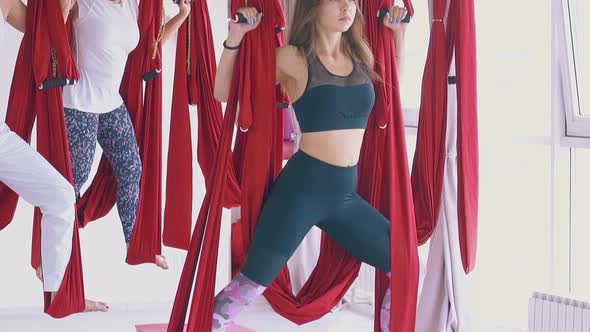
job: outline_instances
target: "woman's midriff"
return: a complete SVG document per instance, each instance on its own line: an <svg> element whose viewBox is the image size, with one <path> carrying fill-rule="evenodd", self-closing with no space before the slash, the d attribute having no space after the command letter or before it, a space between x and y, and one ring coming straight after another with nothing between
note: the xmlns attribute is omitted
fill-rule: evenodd
<svg viewBox="0 0 590 332"><path fill-rule="evenodd" d="M364 129L345 129L343 130L335 130L319 132L303 133L300 143L300 149L307 154L324 162L337 166L344 167L355 166L358 162L364 134Z"/></svg>

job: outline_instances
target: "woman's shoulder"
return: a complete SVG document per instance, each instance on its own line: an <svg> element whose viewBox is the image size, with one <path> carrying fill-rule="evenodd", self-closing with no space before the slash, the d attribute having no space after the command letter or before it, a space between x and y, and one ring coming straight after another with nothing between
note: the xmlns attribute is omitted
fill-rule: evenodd
<svg viewBox="0 0 590 332"><path fill-rule="evenodd" d="M288 59L296 58L300 56L303 56L304 54L302 50L296 46L290 45L284 45L276 49L277 54L277 58Z"/></svg>
<svg viewBox="0 0 590 332"><path fill-rule="evenodd" d="M276 49L277 66L287 69L293 69L297 70L301 65L306 66L306 58L304 50L302 48L292 45L285 45Z"/></svg>

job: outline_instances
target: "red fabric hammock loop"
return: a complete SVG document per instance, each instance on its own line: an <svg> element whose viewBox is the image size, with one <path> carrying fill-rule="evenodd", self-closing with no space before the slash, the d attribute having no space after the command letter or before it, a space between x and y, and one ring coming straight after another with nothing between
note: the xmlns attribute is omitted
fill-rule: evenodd
<svg viewBox="0 0 590 332"><path fill-rule="evenodd" d="M464 270L467 274L474 269L476 260L477 248L478 213L479 171L477 103L477 78L475 18L474 0L459 0L454 8L456 12L456 66L458 110L458 178L458 203L459 235L461 243L461 251Z"/></svg>
<svg viewBox="0 0 590 332"><path fill-rule="evenodd" d="M43 82L57 78L65 78L76 81L79 77L74 64L69 44L69 34L63 21L61 9L58 1L38 0L29 0L27 8L26 32L21 43L11 88L7 111L6 122L14 132L30 143L35 118L37 122L37 149L58 171L68 179L72 179L72 174L63 109L62 88L42 90L38 89ZM61 285L53 301L50 306L50 293L44 293L45 312L55 318L60 318L83 311L85 306L84 297L83 280L77 223L75 223L72 241L72 253ZM0 229L6 226L13 218L18 196L4 185L0 183ZM32 267L37 268L40 263L40 249L34 247L40 243L40 211L36 207L34 221ZM53 61L57 66L53 68Z"/></svg>
<svg viewBox="0 0 590 332"><path fill-rule="evenodd" d="M188 308L188 303L198 259L199 263L187 331L204 331L211 329L216 265L219 237L219 231L228 167L231 160L230 150L237 105L237 88L245 77L249 77L262 84L258 85L257 111L252 113L255 121L248 133L246 150L253 147L255 142L271 142L273 137L271 132L273 111L276 106L274 94L265 97L263 92L274 91L274 78L272 71L260 70L266 66L274 66L274 39L267 37L274 34L272 21L267 14L256 32L249 34L245 37L236 70L255 71L248 75L242 72L234 77L239 77L234 82L223 122L223 131L215 161L212 180L208 182L207 191L191 241L189 252L181 278L169 326L167 331L181 331ZM250 176L242 181L254 181L257 183L247 186L241 185L247 191L242 195L251 199L242 202L242 215L258 214L267 183L272 176L271 170L270 145L262 144L256 154L244 154L245 158L250 158L250 164L255 158L258 165L257 172L249 173L250 169L245 170ZM261 0L250 4L268 13L272 13L273 1ZM247 92L239 89L241 110L248 103ZM246 58L250 66L242 66Z"/></svg>
<svg viewBox="0 0 590 332"><path fill-rule="evenodd" d="M434 231L442 200L442 188L446 154L447 87L447 78L450 64L447 60L447 37L444 22L446 7L446 0L441 1L435 0L433 4L433 18L432 22L429 48L422 83L422 95L416 147L412 172L412 181L418 238L419 245L425 243L430 237Z"/></svg>
<svg viewBox="0 0 590 332"><path fill-rule="evenodd" d="M376 102L365 136L359 167L359 193L391 221L391 263L393 277L391 283L383 273L377 273L376 281L375 331L379 331L380 309L382 298L387 288L391 287L392 294L390 327L392 331L414 331L416 315L418 276L418 259L414 210L407 157L406 144L399 89L393 32L377 20L365 20L365 31L375 57L375 69L383 81L375 84ZM366 17L374 15L381 8L390 8L393 4L392 0L363 1L363 10ZM410 1L405 1L406 7L412 15L413 9Z"/></svg>
<svg viewBox="0 0 590 332"><path fill-rule="evenodd" d="M223 118L221 104L213 97L214 81L216 70L216 62L213 39L207 4L205 0L196 0L189 17L180 28L178 34L169 142L171 147L168 152L166 187L166 199L164 215L165 221L163 239L165 245L181 249L188 250L191 235L193 196L193 153L189 105L198 105L198 132L197 159L205 179L206 188L210 188L213 176L215 159L221 138ZM235 176L234 163L227 163L228 173L223 202L225 207L239 206L241 191ZM229 147L226 152L231 159Z"/></svg>
<svg viewBox="0 0 590 332"><path fill-rule="evenodd" d="M442 188L446 154L447 98L448 92L447 77L454 57L457 86L457 144L458 180L457 205L461 254L464 270L467 274L474 269L477 244L478 181L478 136L477 129L476 62L475 27L473 0L464 0L460 3L451 1L447 15L446 28L444 22L447 0L434 0L430 44L424 73L417 144L412 173L412 179L418 236L419 244L426 242L434 232L442 203Z"/></svg>

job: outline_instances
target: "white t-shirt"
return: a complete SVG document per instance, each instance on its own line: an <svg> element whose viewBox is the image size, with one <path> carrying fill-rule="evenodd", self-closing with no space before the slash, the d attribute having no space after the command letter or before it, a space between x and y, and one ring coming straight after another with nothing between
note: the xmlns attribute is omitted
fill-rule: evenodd
<svg viewBox="0 0 590 332"><path fill-rule="evenodd" d="M122 105L123 101L119 93L119 89L129 53L134 50L139 41L138 14L138 0L122 0L122 4L117 4L109 0L78 0L79 12L78 18L74 22L74 34L72 40L72 47L80 74L80 81L74 85L65 87L63 92L64 102L64 107L92 113L108 113Z"/></svg>

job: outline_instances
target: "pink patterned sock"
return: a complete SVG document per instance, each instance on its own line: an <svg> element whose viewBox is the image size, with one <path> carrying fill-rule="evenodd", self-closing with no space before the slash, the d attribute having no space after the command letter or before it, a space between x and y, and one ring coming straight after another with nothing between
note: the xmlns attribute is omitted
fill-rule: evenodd
<svg viewBox="0 0 590 332"><path fill-rule="evenodd" d="M256 283L240 273L215 297L212 332L224 332L230 324L242 310L264 292L265 287Z"/></svg>
<svg viewBox="0 0 590 332"><path fill-rule="evenodd" d="M390 332L389 325L390 320L391 302L391 290L389 286L384 296L380 311L380 320L381 332ZM391 272L390 271L387 275L390 279L391 277Z"/></svg>

